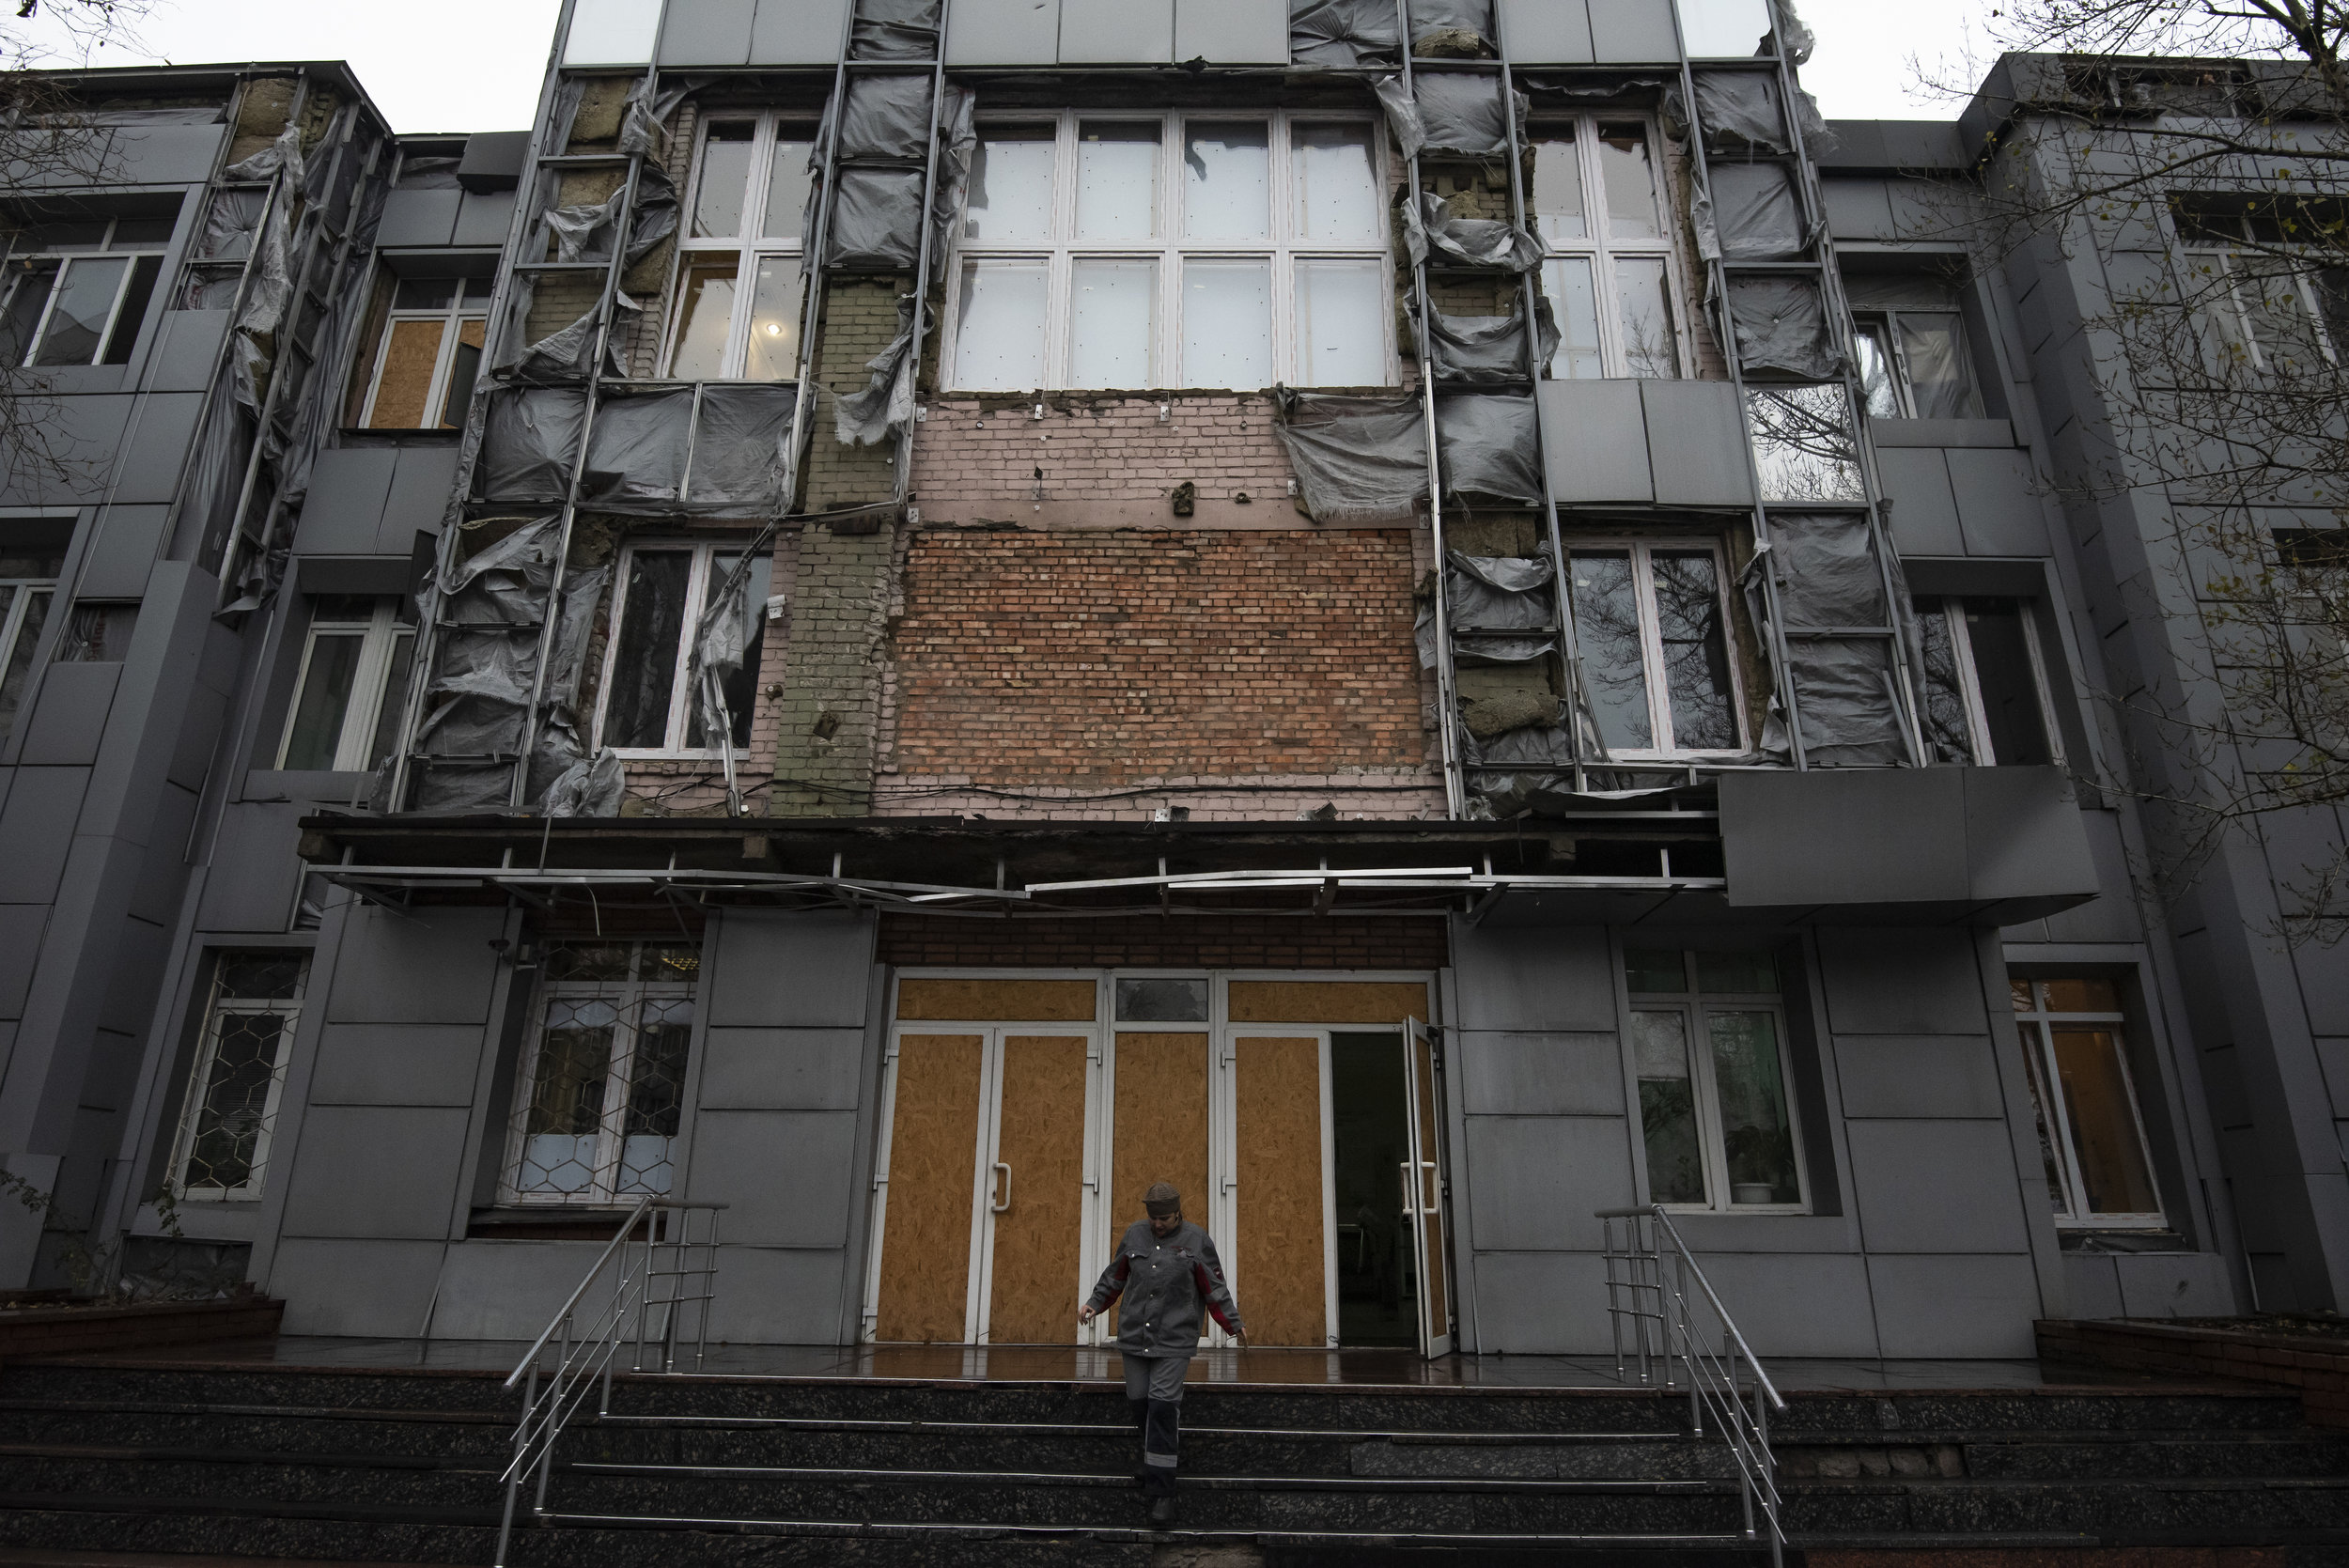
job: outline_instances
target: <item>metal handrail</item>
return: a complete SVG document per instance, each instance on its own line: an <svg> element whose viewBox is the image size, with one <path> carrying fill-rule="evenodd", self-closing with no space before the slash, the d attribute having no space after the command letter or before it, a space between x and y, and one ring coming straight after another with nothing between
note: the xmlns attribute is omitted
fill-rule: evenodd
<svg viewBox="0 0 2349 1568"><path fill-rule="evenodd" d="M1625 1332L1627 1322L1641 1383L1654 1382L1654 1369L1661 1366L1664 1387L1673 1387L1673 1361L1686 1368L1693 1436L1704 1436L1707 1415L1739 1467L1746 1539L1757 1539L1757 1511L1767 1527L1767 1545L1773 1568L1779 1568L1785 1541L1768 1429L1769 1411L1787 1406L1663 1207L1652 1205L1595 1211L1602 1222L1606 1278L1618 1377L1626 1371ZM1719 1325L1719 1349L1709 1345L1692 1309L1700 1300Z"/></svg>
<svg viewBox="0 0 2349 1568"><path fill-rule="evenodd" d="M686 1308L694 1307L693 1369L698 1371L706 1356L709 1304L714 1297L718 1213L726 1203L686 1203L646 1195L629 1212L613 1238L517 1364L502 1387L523 1385L525 1392L509 1461L500 1477L506 1495L494 1563L506 1568L521 1485L536 1475L532 1521L544 1518L556 1443L569 1421L599 1388L599 1417L610 1414L614 1374L621 1347L634 1342L631 1372L647 1371L647 1353L657 1349L659 1373L675 1373ZM582 1303L608 1272L613 1274L611 1298L583 1330L574 1334L574 1320ZM675 1217L656 1231L655 1211ZM552 1366L542 1364L552 1348Z"/></svg>

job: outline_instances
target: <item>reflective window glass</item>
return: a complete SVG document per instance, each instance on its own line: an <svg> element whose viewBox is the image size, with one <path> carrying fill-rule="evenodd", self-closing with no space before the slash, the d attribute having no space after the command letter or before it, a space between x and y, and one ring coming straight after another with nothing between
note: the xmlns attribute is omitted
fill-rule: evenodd
<svg viewBox="0 0 2349 1568"><path fill-rule="evenodd" d="M1748 387L1748 416L1765 502L1860 502L1866 499L1845 390L1838 383L1805 386Z"/></svg>
<svg viewBox="0 0 2349 1568"><path fill-rule="evenodd" d="M1633 377L1670 378L1679 375L1677 347L1665 262L1661 257L1618 258L1615 265L1627 372Z"/></svg>
<svg viewBox="0 0 2349 1568"><path fill-rule="evenodd" d="M1724 618L1715 557L1710 551L1656 551L1651 555L1655 600L1674 748L1681 750L1732 750L1739 743Z"/></svg>
<svg viewBox="0 0 2349 1568"><path fill-rule="evenodd" d="M1766 1012L1707 1010L1706 1021L1732 1205L1789 1204L1800 1202L1792 1125L1782 1075L1775 1016Z"/></svg>
<svg viewBox="0 0 2349 1568"><path fill-rule="evenodd" d="M1611 748L1647 750L1656 744L1648 700L1643 642L1629 551L1574 551L1570 560L1573 608L1577 644L1603 743Z"/></svg>
<svg viewBox="0 0 2349 1568"><path fill-rule="evenodd" d="M1766 0L1677 0L1685 50L1691 58L1744 58L1770 53L1770 21Z"/></svg>
<svg viewBox="0 0 2349 1568"><path fill-rule="evenodd" d="M1119 978L1115 983L1116 1019L1125 1022L1204 1022L1208 1020L1208 982L1203 978Z"/></svg>
<svg viewBox="0 0 2349 1568"><path fill-rule="evenodd" d="M1646 131L1642 126L1603 126L1599 132L1599 156L1611 236L1616 239L1655 238L1662 234L1657 215L1657 182Z"/></svg>
<svg viewBox="0 0 2349 1568"><path fill-rule="evenodd" d="M68 265L33 361L36 365L86 365L94 362L115 307L129 261L121 257L76 258Z"/></svg>
<svg viewBox="0 0 2349 1568"><path fill-rule="evenodd" d="M297 702L292 730L281 764L286 768L299 770L329 770L334 769L364 644L365 632L319 633L312 638Z"/></svg>
<svg viewBox="0 0 2349 1568"><path fill-rule="evenodd" d="M756 126L748 122L723 122L710 126L706 133L690 231L692 238L733 238L742 232L743 207L753 155Z"/></svg>
<svg viewBox="0 0 2349 1568"><path fill-rule="evenodd" d="M1633 1011L1630 1022L1651 1203L1701 1205L1706 1202L1704 1161L1700 1141L1694 1083L1691 1076L1685 1012L1677 1011Z"/></svg>
<svg viewBox="0 0 2349 1568"><path fill-rule="evenodd" d="M1683 953L1676 949L1627 948L1626 952L1626 985L1631 993L1682 993L1688 987Z"/></svg>

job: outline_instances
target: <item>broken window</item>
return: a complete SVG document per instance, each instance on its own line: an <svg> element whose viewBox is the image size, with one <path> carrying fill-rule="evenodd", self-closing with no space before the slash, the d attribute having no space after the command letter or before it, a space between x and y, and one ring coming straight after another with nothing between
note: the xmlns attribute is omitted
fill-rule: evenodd
<svg viewBox="0 0 2349 1568"><path fill-rule="evenodd" d="M164 253L177 223L174 215L37 223L13 235L0 295L0 364L15 367L128 364L161 272Z"/></svg>
<svg viewBox="0 0 2349 1568"><path fill-rule="evenodd" d="M256 1201L261 1194L291 1037L300 1014L309 960L305 951L283 949L215 953L200 1036L170 1166L172 1193L180 1200Z"/></svg>
<svg viewBox="0 0 2349 1568"><path fill-rule="evenodd" d="M1562 336L1550 365L1553 379L1678 376L1688 360L1675 309L1674 261L1664 216L1669 204L1664 197L1648 126L1586 116L1541 124L1532 131L1532 213L1548 254L1543 276Z"/></svg>
<svg viewBox="0 0 2349 1568"><path fill-rule="evenodd" d="M810 192L809 153L816 135L814 126L768 114L747 118L713 118L702 126L687 203L688 217L669 323L668 375L680 380L789 380L797 374L802 298L802 231Z"/></svg>
<svg viewBox="0 0 2349 1568"><path fill-rule="evenodd" d="M1970 366L1956 288L1945 280L1929 276L1863 275L1845 279L1868 412L1872 418L1967 419L1982 417L1983 406Z"/></svg>
<svg viewBox="0 0 2349 1568"><path fill-rule="evenodd" d="M416 429L462 427L479 369L492 280L491 278L399 278L395 281L360 423L367 428Z"/></svg>
<svg viewBox="0 0 2349 1568"><path fill-rule="evenodd" d="M311 599L311 623L304 644L302 666L276 765L282 769L355 771L371 770L394 751L404 706L412 657L413 629L398 620L404 601L388 597L319 596Z"/></svg>
<svg viewBox="0 0 2349 1568"><path fill-rule="evenodd" d="M2125 1018L2117 986L2109 978L2070 977L2010 982L2013 1002L2027 1067L2050 1208L2061 1225L2159 1227L2164 1221L2121 1031Z"/></svg>
<svg viewBox="0 0 2349 1568"><path fill-rule="evenodd" d="M1807 1200L1785 1050L1786 1031L1774 956L1767 952L1700 952L1632 948L1626 952L1632 1043L1650 1201L1681 1209L1798 1211Z"/></svg>
<svg viewBox="0 0 2349 1568"><path fill-rule="evenodd" d="M704 731L692 686L692 632L713 595L723 589L741 557L739 549L715 542L632 543L622 555L612 635L607 639L597 749L612 748L624 756L708 756L716 754L719 743ZM723 683L737 751L748 747L761 643L754 627L746 640L742 666ZM763 616L771 560L754 558L746 600L754 616Z"/></svg>
<svg viewBox="0 0 2349 1568"><path fill-rule="evenodd" d="M76 600L56 644L54 662L119 663L125 660L137 625L140 605L128 601Z"/></svg>
<svg viewBox="0 0 2349 1568"><path fill-rule="evenodd" d="M1919 598L1915 604L1925 676L1923 697L1926 740L1936 762L1985 766L2044 765L2060 760L2045 664L2029 604L2015 599L1971 598Z"/></svg>
<svg viewBox="0 0 2349 1568"><path fill-rule="evenodd" d="M1716 542L1640 540L1576 547L1569 554L1572 608L1578 650L1599 734L1610 754L1618 757L1735 753L1744 749L1741 700L1729 650L1727 578Z"/></svg>
<svg viewBox="0 0 2349 1568"><path fill-rule="evenodd" d="M966 217L958 232L946 352L953 385L968 389L1323 386L1392 384L1395 376L1381 143L1369 121L1290 116L1119 116L1070 113L1051 120L981 125Z"/></svg>
<svg viewBox="0 0 2349 1568"><path fill-rule="evenodd" d="M695 946L618 941L550 943L543 953L537 1018L521 1075L502 1195L510 1203L605 1203L671 1191L700 959Z"/></svg>
<svg viewBox="0 0 2349 1568"><path fill-rule="evenodd" d="M73 528L72 520L0 520L0 739L5 739L23 697L49 613Z"/></svg>

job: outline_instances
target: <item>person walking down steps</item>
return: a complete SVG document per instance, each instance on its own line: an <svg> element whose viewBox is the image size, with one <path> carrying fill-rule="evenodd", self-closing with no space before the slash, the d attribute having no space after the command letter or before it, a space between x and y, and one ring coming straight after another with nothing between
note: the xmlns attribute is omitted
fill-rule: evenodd
<svg viewBox="0 0 2349 1568"><path fill-rule="evenodd" d="M1120 1240L1116 1254L1078 1314L1085 1325L1123 1296L1117 1344L1123 1362L1127 1398L1143 1439L1143 1468L1138 1478L1150 1503L1149 1523L1164 1529L1175 1520L1174 1485L1178 1453L1180 1403L1190 1360L1197 1352L1205 1311L1244 1345L1245 1332L1213 1241L1202 1228L1182 1219L1180 1195L1172 1185L1159 1181L1143 1195L1146 1219L1130 1226Z"/></svg>

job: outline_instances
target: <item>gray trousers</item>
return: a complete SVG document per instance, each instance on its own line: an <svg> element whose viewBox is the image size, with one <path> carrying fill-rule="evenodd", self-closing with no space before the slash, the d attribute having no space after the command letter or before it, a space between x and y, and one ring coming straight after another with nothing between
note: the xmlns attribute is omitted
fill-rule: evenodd
<svg viewBox="0 0 2349 1568"><path fill-rule="evenodd" d="M1125 1352L1122 1357L1127 1399L1142 1432L1145 1483L1154 1492L1172 1490L1179 1449L1179 1406L1190 1358L1187 1353L1146 1357Z"/></svg>

